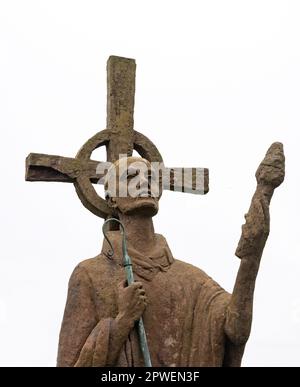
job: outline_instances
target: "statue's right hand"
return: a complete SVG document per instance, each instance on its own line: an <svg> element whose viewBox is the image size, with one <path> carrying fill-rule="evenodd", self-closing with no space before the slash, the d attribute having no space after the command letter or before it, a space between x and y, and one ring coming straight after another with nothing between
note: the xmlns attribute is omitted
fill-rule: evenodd
<svg viewBox="0 0 300 387"><path fill-rule="evenodd" d="M126 286L126 281L122 281L118 286L118 307L119 311L118 315L119 319L122 319L132 326L142 315L147 305L147 300L146 296L145 291L141 282L134 282L128 286Z"/></svg>

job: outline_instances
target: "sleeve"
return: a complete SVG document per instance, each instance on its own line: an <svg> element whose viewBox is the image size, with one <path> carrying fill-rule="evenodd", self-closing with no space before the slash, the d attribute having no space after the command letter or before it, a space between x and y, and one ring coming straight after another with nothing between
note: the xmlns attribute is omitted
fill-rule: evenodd
<svg viewBox="0 0 300 387"><path fill-rule="evenodd" d="M230 301L231 295L222 288L214 281L209 277L202 286L198 295L198 299L194 311L194 325L191 353L192 366L213 366L217 367L226 366L239 366L242 358L244 346L234 346L226 340L224 328L226 317L226 311Z"/></svg>
<svg viewBox="0 0 300 387"><path fill-rule="evenodd" d="M69 281L67 300L60 332L58 353L57 362L57 366L62 367L71 367L78 363L79 356L82 350L84 353L84 365L88 366L89 360L87 355L89 352L91 358L93 355L92 347L96 345L97 334L101 331L105 330L105 321L98 322L98 320L93 299L93 289L91 281L86 270L82 266L78 265L73 272Z"/></svg>

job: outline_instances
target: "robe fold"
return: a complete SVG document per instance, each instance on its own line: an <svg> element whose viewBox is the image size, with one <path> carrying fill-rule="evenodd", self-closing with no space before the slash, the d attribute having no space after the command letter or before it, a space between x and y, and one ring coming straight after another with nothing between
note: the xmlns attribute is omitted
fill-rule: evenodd
<svg viewBox="0 0 300 387"><path fill-rule="evenodd" d="M201 270L189 264L174 259L163 235L155 234L155 248L147 256L128 246L128 252L132 260L135 279L142 282L148 299L148 304L143 316L150 354L153 366L240 366L244 346L235 346L225 337L224 328L227 309L231 296ZM67 300L60 335L57 366L107 366L110 338L115 318L118 314L117 297L117 285L126 278L122 264L121 236L119 231L112 231L107 234L116 252L112 260L107 257L109 246L104 239L101 255L81 262L75 269L70 278ZM115 366L143 366L143 359L139 346L137 331L133 329L122 346Z"/></svg>

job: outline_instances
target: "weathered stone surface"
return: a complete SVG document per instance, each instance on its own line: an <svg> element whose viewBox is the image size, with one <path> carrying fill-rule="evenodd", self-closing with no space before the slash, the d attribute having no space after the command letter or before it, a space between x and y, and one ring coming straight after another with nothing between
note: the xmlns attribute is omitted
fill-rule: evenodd
<svg viewBox="0 0 300 387"><path fill-rule="evenodd" d="M91 182L96 184L104 175L102 174L97 174L97 168L100 162L90 160L87 162L83 162L75 158L70 158L54 155L30 153L26 160L26 175L25 179L28 181L63 182L74 183L77 177L83 174L89 178Z"/></svg>
<svg viewBox="0 0 300 387"><path fill-rule="evenodd" d="M109 161L114 161L118 159L120 154L124 154L128 156L132 156L133 146L134 105L135 85L135 77L136 65L134 59L122 58L114 56L110 56L107 63L107 127L111 132L111 139L106 151L108 152L107 159Z"/></svg>

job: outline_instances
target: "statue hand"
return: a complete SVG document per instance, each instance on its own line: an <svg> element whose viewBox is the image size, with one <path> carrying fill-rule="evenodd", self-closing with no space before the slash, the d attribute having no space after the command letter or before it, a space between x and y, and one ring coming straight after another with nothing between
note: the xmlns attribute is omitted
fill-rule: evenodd
<svg viewBox="0 0 300 387"><path fill-rule="evenodd" d="M251 256L260 259L263 249L269 233L270 218L269 213L269 205L274 189L280 185L283 182L285 173L285 159L282 144L277 142L272 144L268 150L265 157L259 166L256 173L256 178L258 184L248 212L245 216L246 222L242 227L242 234L235 254L240 258L248 257Z"/></svg>
<svg viewBox="0 0 300 387"><path fill-rule="evenodd" d="M118 305L119 311L118 316L118 320L122 320L123 322L133 328L134 323L141 317L145 309L147 304L147 300L143 286L142 282L135 282L126 287L124 282L121 282L118 287Z"/></svg>
<svg viewBox="0 0 300 387"><path fill-rule="evenodd" d="M256 177L258 185L267 185L272 187L273 189L277 187L283 182L285 174L285 159L283 149L283 145L278 142L272 144L268 150L264 159L259 166L256 173Z"/></svg>

